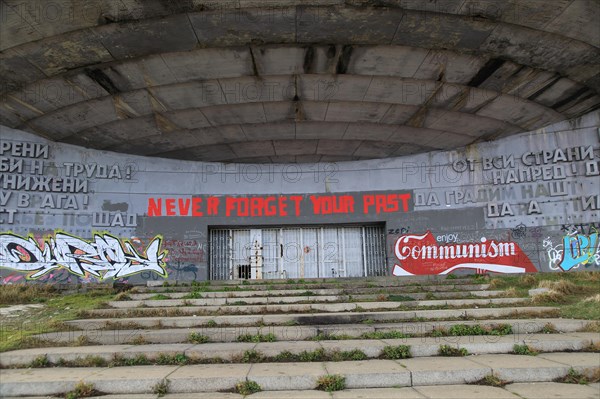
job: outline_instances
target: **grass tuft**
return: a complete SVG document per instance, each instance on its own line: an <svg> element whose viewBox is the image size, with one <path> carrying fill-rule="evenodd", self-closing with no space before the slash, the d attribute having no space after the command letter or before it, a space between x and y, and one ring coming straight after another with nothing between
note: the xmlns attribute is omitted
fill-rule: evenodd
<svg viewBox="0 0 600 399"><path fill-rule="evenodd" d="M572 368L570 368L567 374L560 378L554 380L554 382L574 384L580 384L585 385L591 383L595 383L600 381L600 370L598 367L593 371L588 371L588 373L582 373Z"/></svg>
<svg viewBox="0 0 600 399"><path fill-rule="evenodd" d="M41 303L46 302L48 298L57 296L59 291L52 284L7 284L5 285L0 285L0 302L4 305L18 304Z"/></svg>
<svg viewBox="0 0 600 399"><path fill-rule="evenodd" d="M398 346L385 346L381 352L380 357L384 359L402 359L411 358L412 356L410 349L410 346L406 345L400 345Z"/></svg>
<svg viewBox="0 0 600 399"><path fill-rule="evenodd" d="M163 379L163 380L154 385L151 391L159 397L161 397L167 394L169 389L170 381L167 379Z"/></svg>
<svg viewBox="0 0 600 399"><path fill-rule="evenodd" d="M548 322L543 327L540 332L546 334L551 334L558 333L558 331L554 325L552 323Z"/></svg>
<svg viewBox="0 0 600 399"><path fill-rule="evenodd" d="M455 357L459 357L466 356L469 354L468 353L467 349L463 348L455 348L448 345L440 345L438 352L439 356Z"/></svg>
<svg viewBox="0 0 600 399"><path fill-rule="evenodd" d="M90 397L99 393L95 389L94 385L90 383L86 383L82 381L76 384L73 390L66 393L65 396L66 399L76 399Z"/></svg>
<svg viewBox="0 0 600 399"><path fill-rule="evenodd" d="M522 355L535 356L539 354L539 352L535 350L526 344L515 344L513 347L513 353L518 355Z"/></svg>
<svg viewBox="0 0 600 399"><path fill-rule="evenodd" d="M191 332L188 336L188 342L198 344L202 344L210 342L210 338L207 335L201 334L197 332Z"/></svg>
<svg viewBox="0 0 600 399"><path fill-rule="evenodd" d="M238 382L235 387L235 391L240 394L245 396L253 394L262 391L262 389L260 385L256 382L251 380L247 380L239 382Z"/></svg>
<svg viewBox="0 0 600 399"><path fill-rule="evenodd" d="M319 390L329 392L339 391L345 389L345 382L346 384L345 377L338 375L325 375L318 378L317 383L316 389Z"/></svg>
<svg viewBox="0 0 600 399"><path fill-rule="evenodd" d="M240 342L251 342L255 343L266 342L273 342L277 341L277 337L272 333L271 333L263 335L264 334L254 334L256 335L248 334L244 334L237 337L237 341Z"/></svg>
<svg viewBox="0 0 600 399"><path fill-rule="evenodd" d="M503 387L509 383L508 381L503 380L496 376L492 374L488 374L490 375L486 375L484 378L474 383L477 385L483 385L497 387Z"/></svg>

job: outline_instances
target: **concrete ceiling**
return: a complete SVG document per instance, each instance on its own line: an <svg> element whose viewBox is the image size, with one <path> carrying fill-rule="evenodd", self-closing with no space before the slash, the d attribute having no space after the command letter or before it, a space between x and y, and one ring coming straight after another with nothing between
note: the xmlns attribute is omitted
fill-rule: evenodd
<svg viewBox="0 0 600 399"><path fill-rule="evenodd" d="M0 49L1 123L57 141L111 151L179 159L233 162L322 162L391 157L457 147L519 133L578 116L600 107L600 3L596 0L388 0L261 1L77 0L48 1L1 0Z"/></svg>

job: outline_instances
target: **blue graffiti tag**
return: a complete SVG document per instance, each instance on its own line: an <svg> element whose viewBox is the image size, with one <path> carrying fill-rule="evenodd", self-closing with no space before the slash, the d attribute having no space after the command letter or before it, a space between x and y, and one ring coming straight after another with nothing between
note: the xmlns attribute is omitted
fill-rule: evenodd
<svg viewBox="0 0 600 399"><path fill-rule="evenodd" d="M563 255L559 265L563 270L567 271L580 264L586 264L595 261L595 257L598 244L598 233L594 232L587 237L585 235L579 234L572 236L567 235L563 237Z"/></svg>

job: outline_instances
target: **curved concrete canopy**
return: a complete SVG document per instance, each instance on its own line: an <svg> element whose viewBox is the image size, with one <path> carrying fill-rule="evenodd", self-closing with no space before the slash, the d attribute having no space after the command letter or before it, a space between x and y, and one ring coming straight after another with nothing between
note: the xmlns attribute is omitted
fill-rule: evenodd
<svg viewBox="0 0 600 399"><path fill-rule="evenodd" d="M1 123L61 142L114 151L180 159L234 162L315 162L392 157L440 149L449 149L539 128L561 120L574 118L600 107L600 3L594 0L518 0L504 1L438 0L213 1L101 0L49 2L1 0L3 22L0 27L2 98L0 105Z"/></svg>

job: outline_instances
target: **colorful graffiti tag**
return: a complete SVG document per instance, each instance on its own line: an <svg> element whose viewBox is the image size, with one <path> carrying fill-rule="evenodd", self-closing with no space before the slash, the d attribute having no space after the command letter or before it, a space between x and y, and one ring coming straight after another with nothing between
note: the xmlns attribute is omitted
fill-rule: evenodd
<svg viewBox="0 0 600 399"><path fill-rule="evenodd" d="M582 265L586 267L593 265L600 266L600 247L598 241L598 233L594 228L594 232L588 235L580 234L574 231L562 237L562 245L554 245L549 237L543 241L543 246L546 250L549 262L548 265L551 270L558 270L567 271L578 268Z"/></svg>
<svg viewBox="0 0 600 399"><path fill-rule="evenodd" d="M151 271L166 278L167 274L164 261L167 251L161 250L162 236L156 236L147 247L145 251L138 252L128 240L122 241L109 234L95 234L92 240L86 240L61 232L47 238L39 243L31 236L26 238L10 233L0 233L0 267L28 273L27 279L36 279L55 269L67 269L70 273L80 276L93 276L101 280L105 280L109 278L117 279L143 272Z"/></svg>
<svg viewBox="0 0 600 399"><path fill-rule="evenodd" d="M398 238L395 244L394 251L399 263L394 266L392 274L398 276L434 274L447 274L459 269L470 269L480 273L484 272L509 273L537 272L535 267L517 243L492 240L488 241L484 236L478 243L456 243L444 245L440 245L430 231L422 235L403 235Z"/></svg>

